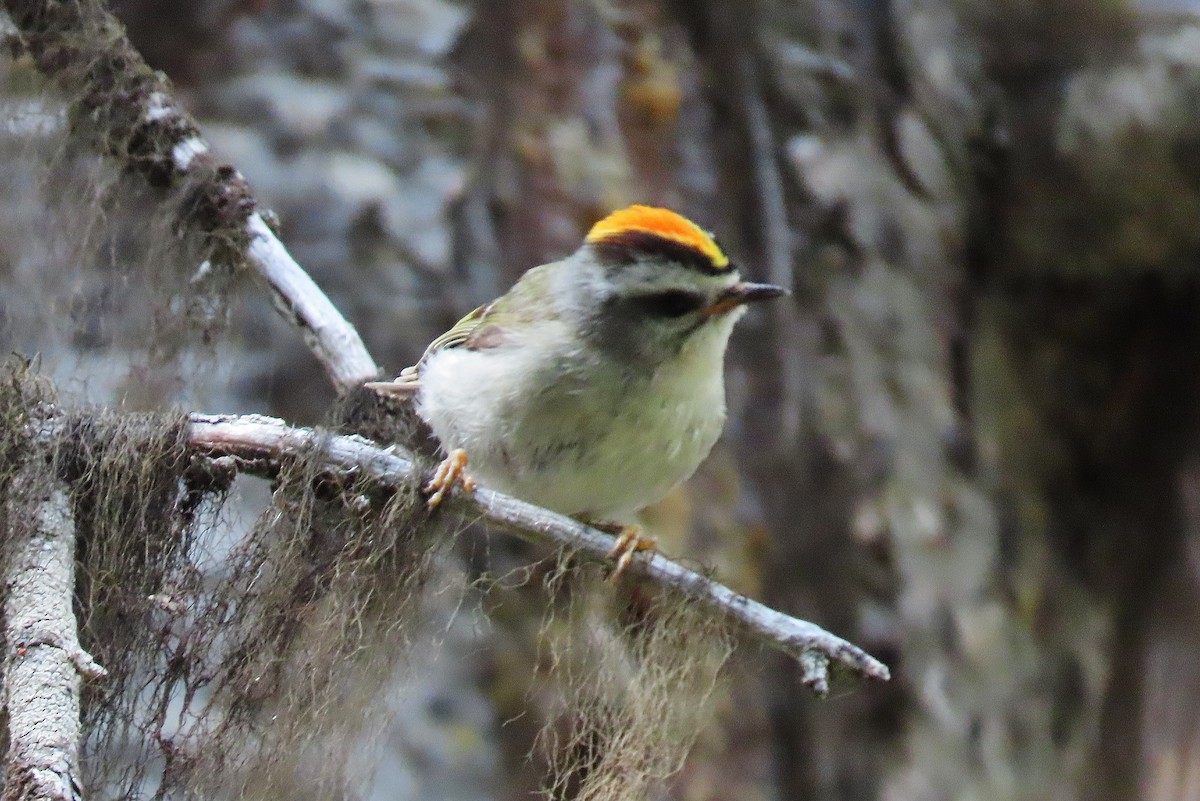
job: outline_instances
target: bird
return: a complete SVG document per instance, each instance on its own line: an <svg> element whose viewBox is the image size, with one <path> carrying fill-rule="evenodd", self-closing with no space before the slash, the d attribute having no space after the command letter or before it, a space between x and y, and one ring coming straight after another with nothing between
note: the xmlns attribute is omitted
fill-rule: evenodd
<svg viewBox="0 0 1200 801"><path fill-rule="evenodd" d="M788 294L783 286L745 281L711 233L675 211L639 204L616 210L593 225L574 254L527 270L506 294L475 309L429 345L417 363L392 380L365 384L382 395L411 399L447 454L425 489L432 510L456 484L470 493L476 482L618 535L609 557L617 561L609 580L615 580L639 551L654 551L654 540L641 535L636 515L692 475L719 439L725 420L724 358L733 327L748 305Z"/></svg>

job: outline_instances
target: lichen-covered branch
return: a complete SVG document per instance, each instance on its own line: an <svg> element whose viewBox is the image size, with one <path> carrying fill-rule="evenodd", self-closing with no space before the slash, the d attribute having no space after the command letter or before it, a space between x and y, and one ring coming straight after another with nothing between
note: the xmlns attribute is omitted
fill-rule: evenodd
<svg viewBox="0 0 1200 801"><path fill-rule="evenodd" d="M232 459L240 471L273 476L284 459L305 454L323 460L331 472L355 471L387 485L404 486L418 479L416 463L397 447L384 449L367 439L287 426L282 420L259 416L212 416L193 414L188 441L192 450L215 459ZM833 661L864 677L888 680L888 668L858 647L812 624L780 613L735 592L716 581L681 566L659 553L630 565L629 572L679 592L735 621L743 632L756 641L787 653L801 662L805 682L815 693L824 694L828 688L828 667ZM613 536L563 516L481 487L472 496L458 495L450 502L450 508L484 520L528 540L558 546L590 560L605 561L615 541Z"/></svg>
<svg viewBox="0 0 1200 801"><path fill-rule="evenodd" d="M4 801L71 801L82 796L79 785L80 691L81 677L100 678L106 673L79 645L72 603L75 584L75 530L67 491L41 459L31 458L26 468L14 479L7 507L5 570L7 593L4 610L6 650L4 664L4 705L8 712L9 744L5 767Z"/></svg>
<svg viewBox="0 0 1200 801"><path fill-rule="evenodd" d="M70 114L72 128L104 153L145 178L150 185L180 192L179 216L183 228L201 232L212 246L214 256L251 269L269 288L278 307L290 324L296 326L338 390L345 392L380 373L354 327L349 324L293 258L264 219L245 179L235 168L215 162L192 117L171 96L169 81L159 72L151 70L125 36L123 28L99 0L52 2L45 0L4 0L3 4L18 32L10 38L18 52L26 53L41 72L56 81L74 98Z"/></svg>

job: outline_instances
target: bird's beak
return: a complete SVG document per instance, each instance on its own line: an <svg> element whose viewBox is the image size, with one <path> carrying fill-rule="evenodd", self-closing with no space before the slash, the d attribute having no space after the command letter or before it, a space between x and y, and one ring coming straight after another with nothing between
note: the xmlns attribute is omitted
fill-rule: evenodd
<svg viewBox="0 0 1200 801"><path fill-rule="evenodd" d="M722 292L713 303L701 310L704 316L713 316L725 313L745 304L766 300L790 294L789 290L779 286L768 284L742 282L732 286Z"/></svg>

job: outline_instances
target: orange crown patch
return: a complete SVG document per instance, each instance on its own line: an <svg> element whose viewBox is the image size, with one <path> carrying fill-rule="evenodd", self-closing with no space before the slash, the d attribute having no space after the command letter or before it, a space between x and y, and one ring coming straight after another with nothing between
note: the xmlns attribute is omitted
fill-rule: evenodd
<svg viewBox="0 0 1200 801"><path fill-rule="evenodd" d="M587 243L595 243L630 232L637 232L654 235L690 248L702 254L710 260L714 268L721 270L729 269L730 261L708 233L685 217L667 209L638 205L634 205L614 212L595 224L586 236Z"/></svg>

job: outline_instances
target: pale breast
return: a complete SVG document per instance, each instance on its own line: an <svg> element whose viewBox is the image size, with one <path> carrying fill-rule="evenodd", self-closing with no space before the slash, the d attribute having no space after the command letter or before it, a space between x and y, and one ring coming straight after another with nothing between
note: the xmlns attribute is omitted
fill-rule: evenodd
<svg viewBox="0 0 1200 801"><path fill-rule="evenodd" d="M447 448L462 447L468 451L472 473L486 485L556 511L583 518L624 521L635 512L656 501L695 471L721 433L725 412L722 366L726 334L719 336L698 336L695 347L658 369L641 373L575 352L554 358L547 354L453 351L438 355L423 376L418 409Z"/></svg>

